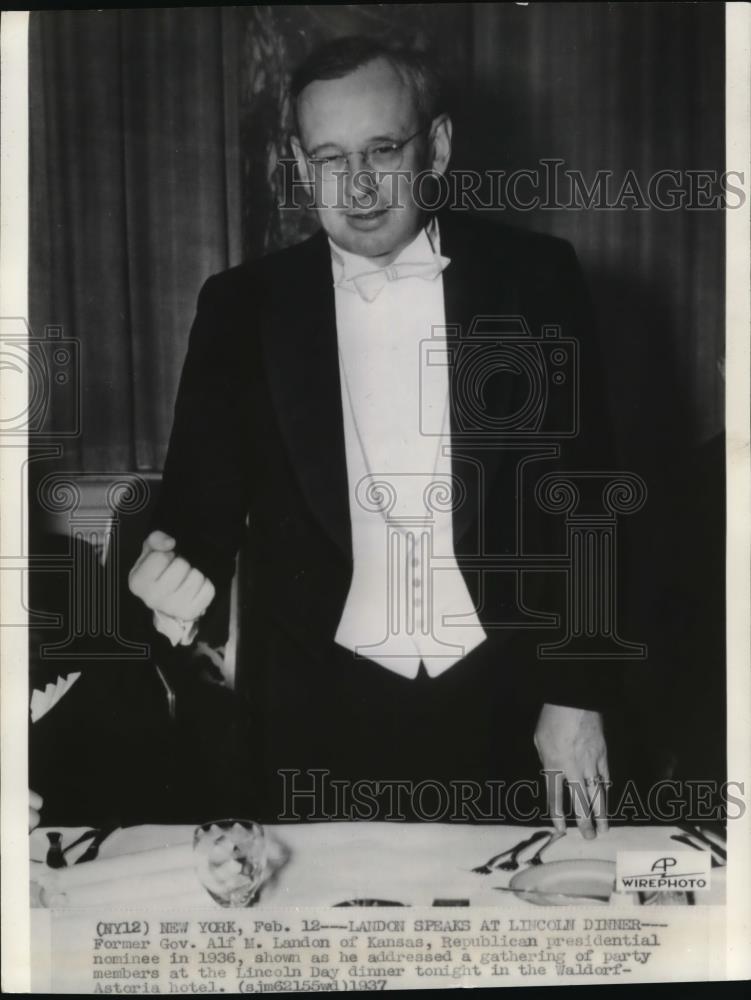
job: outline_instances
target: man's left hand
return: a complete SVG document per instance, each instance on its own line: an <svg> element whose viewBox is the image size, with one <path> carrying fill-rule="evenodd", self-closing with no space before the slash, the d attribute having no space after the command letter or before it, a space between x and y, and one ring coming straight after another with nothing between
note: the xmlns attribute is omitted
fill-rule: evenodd
<svg viewBox="0 0 751 1000"><path fill-rule="evenodd" d="M587 710L549 704L544 704L538 720L534 740L546 777L549 809L555 829L565 834L564 781L568 782L573 801L577 824L583 837L590 839L596 835L590 817L594 816L597 832L604 833L608 828L604 783L610 783L607 752L600 713Z"/></svg>

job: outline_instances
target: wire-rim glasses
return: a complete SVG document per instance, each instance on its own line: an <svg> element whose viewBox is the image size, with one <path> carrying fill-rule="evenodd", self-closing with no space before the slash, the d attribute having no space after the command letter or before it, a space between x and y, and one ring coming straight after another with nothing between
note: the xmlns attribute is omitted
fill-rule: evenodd
<svg viewBox="0 0 751 1000"><path fill-rule="evenodd" d="M311 167L327 177L346 170L351 156L360 156L365 168L375 172L388 172L398 170L402 163L404 148L414 139L428 130L425 126L404 139L399 141L376 140L368 145L365 149L347 152L339 151L328 153L312 153L300 147Z"/></svg>

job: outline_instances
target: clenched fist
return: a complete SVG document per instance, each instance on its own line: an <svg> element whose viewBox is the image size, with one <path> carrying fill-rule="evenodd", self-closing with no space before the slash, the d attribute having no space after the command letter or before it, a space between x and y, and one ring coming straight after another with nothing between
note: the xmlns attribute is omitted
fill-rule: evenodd
<svg viewBox="0 0 751 1000"><path fill-rule="evenodd" d="M40 811L43 805L43 799L39 794L29 789L28 827L30 832L38 826L40 822Z"/></svg>
<svg viewBox="0 0 751 1000"><path fill-rule="evenodd" d="M215 595L215 587L208 578L175 553L175 540L163 532L154 530L145 541L141 555L129 573L129 589L149 608L164 615L184 621L191 621L200 617L207 609Z"/></svg>

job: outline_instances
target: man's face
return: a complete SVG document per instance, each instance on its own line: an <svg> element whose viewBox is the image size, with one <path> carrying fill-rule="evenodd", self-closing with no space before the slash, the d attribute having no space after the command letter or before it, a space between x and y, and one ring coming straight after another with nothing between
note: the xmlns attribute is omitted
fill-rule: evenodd
<svg viewBox="0 0 751 1000"><path fill-rule="evenodd" d="M335 244L347 251L374 259L377 265L388 265L418 232L423 221L410 178L426 170L444 171L450 154L451 123L444 117L423 128L410 84L385 59L376 59L341 79L313 82L302 91L298 103L299 136L292 139L301 174L313 187L320 222ZM374 172L360 153L391 142L400 143L406 140L397 172ZM343 153L352 154L334 170L310 163L310 159L327 158Z"/></svg>

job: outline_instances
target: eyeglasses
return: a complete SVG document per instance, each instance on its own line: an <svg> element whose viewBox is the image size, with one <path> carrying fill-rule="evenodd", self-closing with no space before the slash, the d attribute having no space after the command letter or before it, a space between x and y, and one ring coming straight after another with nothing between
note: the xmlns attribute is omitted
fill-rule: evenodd
<svg viewBox="0 0 751 1000"><path fill-rule="evenodd" d="M416 137L428 130L424 127L399 142L375 141L362 150L346 152L336 151L312 154L303 148L303 153L311 166L327 177L346 170L351 156L361 156L365 167L375 172L386 172L398 170L402 162L404 148Z"/></svg>

